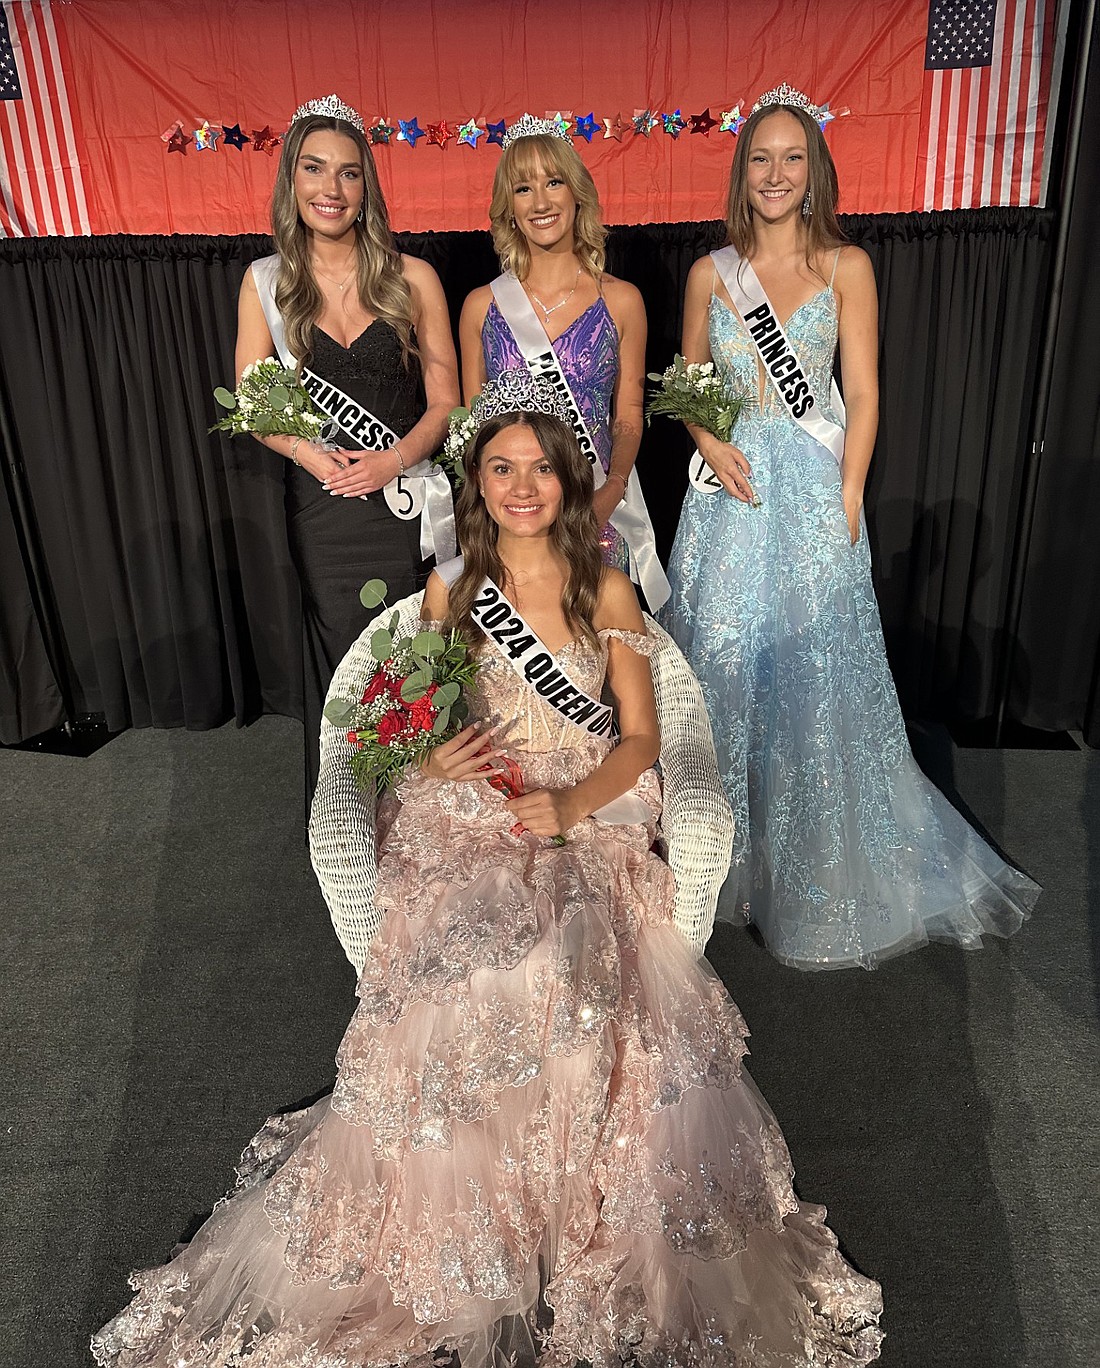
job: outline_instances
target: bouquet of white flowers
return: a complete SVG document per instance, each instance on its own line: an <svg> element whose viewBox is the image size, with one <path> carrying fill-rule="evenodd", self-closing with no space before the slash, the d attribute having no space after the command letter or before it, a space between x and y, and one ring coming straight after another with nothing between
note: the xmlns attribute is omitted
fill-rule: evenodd
<svg viewBox="0 0 1100 1368"><path fill-rule="evenodd" d="M662 374L650 373L647 378L659 386L650 396L646 407L647 423L655 414L671 417L703 428L727 444L745 402L743 397L731 393L711 362L688 363L677 353L672 364Z"/></svg>
<svg viewBox="0 0 1100 1368"><path fill-rule="evenodd" d="M216 402L229 413L209 430L228 431L234 434L287 435L323 442L329 442L337 430L336 424L318 409L293 370L284 366L273 356L246 365L235 393L220 386L213 391Z"/></svg>
<svg viewBox="0 0 1100 1368"><path fill-rule="evenodd" d="M479 418L468 408L459 406L452 410L448 418L449 426L441 451L433 458L435 463L446 470L456 488L464 482L464 459L465 453L479 426Z"/></svg>

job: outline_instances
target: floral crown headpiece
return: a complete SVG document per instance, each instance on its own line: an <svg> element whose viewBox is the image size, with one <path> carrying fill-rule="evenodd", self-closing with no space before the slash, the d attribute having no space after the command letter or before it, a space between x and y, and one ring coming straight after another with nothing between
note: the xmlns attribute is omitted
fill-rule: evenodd
<svg viewBox="0 0 1100 1368"><path fill-rule="evenodd" d="M754 114L761 109L774 106L796 108L804 111L819 124L827 117L828 106L822 107L817 106L803 93L784 82L762 95L753 106L751 113Z"/></svg>
<svg viewBox="0 0 1100 1368"><path fill-rule="evenodd" d="M355 127L361 134L365 132L364 121L360 114L342 101L333 93L325 97L311 100L301 105L295 112L290 122L292 124L302 118L316 116L339 119Z"/></svg>
<svg viewBox="0 0 1100 1368"><path fill-rule="evenodd" d="M555 120L537 118L529 113L526 113L508 127L502 141L502 150L508 148L512 143L520 138L544 134L552 136L572 145L572 138L559 121Z"/></svg>
<svg viewBox="0 0 1100 1368"><path fill-rule="evenodd" d="M568 403L549 379L533 375L525 366L503 370L495 380L488 380L469 408L456 408L450 415L448 432L436 463L448 468L457 484L463 481L463 463L466 451L482 426L491 419L510 413L538 413L553 417L571 427L571 416Z"/></svg>

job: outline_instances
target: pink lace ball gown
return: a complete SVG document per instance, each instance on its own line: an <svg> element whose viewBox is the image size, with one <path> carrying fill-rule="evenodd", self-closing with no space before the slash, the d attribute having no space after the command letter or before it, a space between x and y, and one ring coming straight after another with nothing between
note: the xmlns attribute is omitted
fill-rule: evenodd
<svg viewBox="0 0 1100 1368"><path fill-rule="evenodd" d="M580 1359L598 1368L845 1368L870 1362L879 1352L880 1289L844 1263L820 1208L796 1199L787 1149L777 1123L742 1067L746 1029L737 1009L708 965L696 961L670 922L673 888L669 868L650 852L660 801L655 774L638 781L636 825L582 821L563 847L512 831L501 797L486 785L451 785L412 775L382 807L378 899L386 915L359 982L360 1003L341 1045L335 1092L306 1111L270 1119L244 1153L237 1188L169 1264L133 1276L137 1296L92 1342L97 1363L124 1368L386 1368L445 1364L463 1368L573 1368ZM484 658L474 715L513 719L507 741L531 788L573 782L599 764L609 743L586 736L530 691L501 657ZM608 652L575 642L561 653L578 683L599 695ZM617 633L629 648L648 653L648 639Z"/></svg>

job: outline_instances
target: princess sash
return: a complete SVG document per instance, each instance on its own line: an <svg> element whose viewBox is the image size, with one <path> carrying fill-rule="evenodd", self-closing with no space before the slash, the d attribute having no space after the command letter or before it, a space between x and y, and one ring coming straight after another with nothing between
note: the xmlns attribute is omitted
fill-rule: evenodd
<svg viewBox="0 0 1100 1368"><path fill-rule="evenodd" d="M565 402L578 445L592 465L595 488L601 487L607 478L595 445L550 339L517 277L509 272L497 277L490 285L497 307L508 326L530 372L549 379ZM623 537L628 547L632 577L641 587L651 609L655 611L667 601L672 590L657 555L653 529L636 472L632 470L626 487L624 499L611 514L610 521Z"/></svg>
<svg viewBox="0 0 1100 1368"><path fill-rule="evenodd" d="M450 484L444 472L429 460L423 460L390 481L383 490L389 509L400 519L411 520L421 515L421 555L426 558L434 555L439 562L453 555L456 545L453 503ZM301 383L318 407L333 420L357 449L387 450L400 440L386 423L335 385L303 366L300 373ZM279 257L274 255L251 263L259 297L274 345L284 365L293 369L298 363L287 348L284 322L275 302Z"/></svg>
<svg viewBox="0 0 1100 1368"><path fill-rule="evenodd" d="M839 465L843 458L845 409L835 380L831 381L830 406L840 417L841 425L827 418L818 409L809 381L795 349L786 334L750 262L741 258L731 245L711 253L716 268L755 346L766 375L791 418L811 437L827 448Z"/></svg>

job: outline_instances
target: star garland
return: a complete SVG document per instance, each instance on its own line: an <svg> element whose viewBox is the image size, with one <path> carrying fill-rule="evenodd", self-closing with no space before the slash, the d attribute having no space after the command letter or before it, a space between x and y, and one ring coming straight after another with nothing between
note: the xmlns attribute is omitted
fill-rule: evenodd
<svg viewBox="0 0 1100 1368"><path fill-rule="evenodd" d="M677 142L683 131L709 138L712 130L737 136L746 121L741 101L726 110L716 106L717 118L709 105L700 113L684 117L679 107L666 111L637 107L629 119L620 112L600 118L593 111L575 117L572 111L548 110L545 116L566 137L591 144L594 136L602 131L602 140L622 142L629 136L649 138L656 131ZM444 118L421 127L417 116L392 123L381 114L365 130L372 147L391 146L396 140L415 150L421 138L443 151L450 139L477 151L482 137L486 146L502 146L508 124L504 117L494 122L473 115L464 122L450 123ZM274 131L269 124L245 134L239 122L227 123L203 119L196 128L186 131L182 120L177 120L159 136L169 154L176 152L185 155L189 149L218 152L220 143L241 153L246 145L271 157L285 135ZM846 106L832 111L828 102L819 106L822 132L828 123L851 112Z"/></svg>

